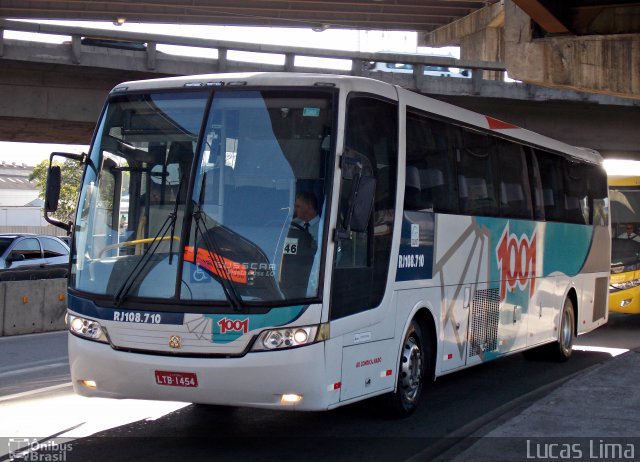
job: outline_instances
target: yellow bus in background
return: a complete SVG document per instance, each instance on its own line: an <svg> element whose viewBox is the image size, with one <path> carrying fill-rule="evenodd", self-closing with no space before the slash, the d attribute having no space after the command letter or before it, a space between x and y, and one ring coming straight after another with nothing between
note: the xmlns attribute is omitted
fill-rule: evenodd
<svg viewBox="0 0 640 462"><path fill-rule="evenodd" d="M632 314L640 314L640 177L626 177L614 176L609 178L612 230L612 254L610 288L609 311Z"/></svg>

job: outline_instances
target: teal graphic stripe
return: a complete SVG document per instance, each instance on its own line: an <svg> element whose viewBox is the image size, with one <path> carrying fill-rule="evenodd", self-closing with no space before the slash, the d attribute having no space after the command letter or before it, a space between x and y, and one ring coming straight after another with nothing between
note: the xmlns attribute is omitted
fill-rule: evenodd
<svg viewBox="0 0 640 462"><path fill-rule="evenodd" d="M297 318L307 309L307 305L276 308L271 309L268 313L260 314L206 314L204 317L212 320L212 343L225 344L230 343L245 334L243 328L246 321L246 330L247 332L268 327L275 327L289 324Z"/></svg>
<svg viewBox="0 0 640 462"><path fill-rule="evenodd" d="M546 223L544 246L544 271L543 276L547 276L555 272L560 272L569 276L574 276L579 274L585 262L589 252L593 235L593 227L589 225L568 224L558 223Z"/></svg>

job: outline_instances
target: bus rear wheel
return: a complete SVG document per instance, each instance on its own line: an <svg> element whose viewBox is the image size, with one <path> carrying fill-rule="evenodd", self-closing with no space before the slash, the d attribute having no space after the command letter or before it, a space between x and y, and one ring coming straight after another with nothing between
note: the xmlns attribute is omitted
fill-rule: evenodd
<svg viewBox="0 0 640 462"><path fill-rule="evenodd" d="M559 335L557 341L549 346L549 358L556 361L561 362L568 360L572 353L575 336L575 315L573 303L568 296L565 301L561 315Z"/></svg>
<svg viewBox="0 0 640 462"><path fill-rule="evenodd" d="M572 356L573 344L575 337L575 314L573 302L570 298L566 298L561 315L558 338L556 342L522 352L526 360L543 360L561 362L567 361Z"/></svg>
<svg viewBox="0 0 640 462"><path fill-rule="evenodd" d="M428 349L429 343L418 323L414 318L411 323L403 341L400 361L397 372L397 378L396 391L385 396L390 414L394 417L405 417L413 413L417 408L424 386L425 379L430 368L430 355Z"/></svg>

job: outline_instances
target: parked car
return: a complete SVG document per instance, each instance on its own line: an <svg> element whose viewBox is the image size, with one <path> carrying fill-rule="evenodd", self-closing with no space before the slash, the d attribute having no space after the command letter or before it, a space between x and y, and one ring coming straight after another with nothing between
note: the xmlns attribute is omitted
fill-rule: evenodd
<svg viewBox="0 0 640 462"><path fill-rule="evenodd" d="M71 236L57 236L57 238L64 242L70 249L71 246Z"/></svg>
<svg viewBox="0 0 640 462"><path fill-rule="evenodd" d="M0 281L60 278L68 277L69 249L68 245L58 238L53 236L39 235L22 233L0 234Z"/></svg>

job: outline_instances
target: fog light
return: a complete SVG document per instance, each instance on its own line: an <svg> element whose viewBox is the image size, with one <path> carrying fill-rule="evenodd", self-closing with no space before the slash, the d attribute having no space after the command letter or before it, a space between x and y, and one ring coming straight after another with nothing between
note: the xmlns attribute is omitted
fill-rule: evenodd
<svg viewBox="0 0 640 462"><path fill-rule="evenodd" d="M95 381L91 380L83 380L79 382L86 387L92 389L96 389L97 387L97 385Z"/></svg>
<svg viewBox="0 0 640 462"><path fill-rule="evenodd" d="M290 404L299 402L303 399L301 395L293 394L283 394L281 398L281 403L286 404Z"/></svg>
<svg viewBox="0 0 640 462"><path fill-rule="evenodd" d="M629 305L632 301L632 299L625 299L620 302L620 306L623 307Z"/></svg>

